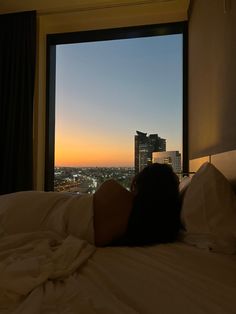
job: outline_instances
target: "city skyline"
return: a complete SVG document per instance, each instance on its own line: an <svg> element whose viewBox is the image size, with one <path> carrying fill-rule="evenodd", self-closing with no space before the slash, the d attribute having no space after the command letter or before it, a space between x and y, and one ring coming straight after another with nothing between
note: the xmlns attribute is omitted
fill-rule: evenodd
<svg viewBox="0 0 236 314"><path fill-rule="evenodd" d="M182 35L170 35L164 36L121 40L63 45L57 46L56 81L56 111L55 166L86 167L134 167L134 137L136 130L151 134L158 134L162 137L167 139L167 150L182 150Z"/></svg>

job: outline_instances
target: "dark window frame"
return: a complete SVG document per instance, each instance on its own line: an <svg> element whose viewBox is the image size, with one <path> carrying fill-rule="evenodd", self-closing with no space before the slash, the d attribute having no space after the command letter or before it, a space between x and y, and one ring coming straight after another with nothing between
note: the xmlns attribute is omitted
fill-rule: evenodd
<svg viewBox="0 0 236 314"><path fill-rule="evenodd" d="M120 39L138 38L143 37L177 34L183 34L183 127L183 153L183 172L188 173L188 113L187 102L188 96L187 92L188 72L188 26L187 22L176 22L178 23L173 23L149 25L108 29L85 31L47 35L46 74L46 130L45 153L45 191L54 191L54 166L55 134L55 92L56 70L56 46L62 44L68 44L85 42L102 41Z"/></svg>

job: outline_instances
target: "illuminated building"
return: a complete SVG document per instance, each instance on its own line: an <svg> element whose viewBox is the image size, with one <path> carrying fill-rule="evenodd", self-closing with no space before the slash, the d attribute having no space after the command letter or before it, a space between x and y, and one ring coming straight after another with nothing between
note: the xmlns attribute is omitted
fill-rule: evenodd
<svg viewBox="0 0 236 314"><path fill-rule="evenodd" d="M179 173L181 172L181 154L178 152L180 151L167 151L163 152L153 152L152 157L152 162L155 163L163 163L171 165L174 171L174 172Z"/></svg>
<svg viewBox="0 0 236 314"><path fill-rule="evenodd" d="M153 152L158 152L165 151L166 149L166 139L161 138L156 134L150 134L148 137L147 134L139 131L136 131L135 140L135 172L136 174L142 170L147 165L152 163L152 156Z"/></svg>

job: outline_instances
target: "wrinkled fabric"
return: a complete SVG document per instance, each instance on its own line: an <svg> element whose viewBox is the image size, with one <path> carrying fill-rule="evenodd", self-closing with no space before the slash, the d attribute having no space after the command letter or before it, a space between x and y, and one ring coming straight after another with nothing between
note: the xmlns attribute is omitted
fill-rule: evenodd
<svg viewBox="0 0 236 314"><path fill-rule="evenodd" d="M70 234L87 241L92 244L94 243L93 209L93 196L88 194L78 195L67 193L50 192L30 191L25 192L19 192L0 196L0 235L9 235L13 234L40 231L53 231L64 237L68 236Z"/></svg>
<svg viewBox="0 0 236 314"><path fill-rule="evenodd" d="M88 258L95 252L95 247L91 245L87 242L70 235L64 239L57 234L52 232L36 232L30 233L20 234L2 237L0 243L0 308L9 307L20 302L37 287L49 280L62 280L70 275L88 260Z"/></svg>

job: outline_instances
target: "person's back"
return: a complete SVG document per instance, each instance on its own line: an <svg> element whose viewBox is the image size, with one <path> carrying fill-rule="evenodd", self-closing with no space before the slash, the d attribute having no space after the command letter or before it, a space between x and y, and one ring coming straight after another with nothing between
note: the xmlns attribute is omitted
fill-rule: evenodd
<svg viewBox="0 0 236 314"><path fill-rule="evenodd" d="M146 245L156 243L161 243L172 242L176 239L180 226L180 207L178 186L179 182L177 176L169 165L155 163L146 167L134 178L130 192L125 189L113 180L106 181L95 194L94 199L94 222L96 245Z"/></svg>
<svg viewBox="0 0 236 314"><path fill-rule="evenodd" d="M116 240L124 234L127 228L129 218L132 207L133 198L133 194L131 193L114 180L106 180L94 194L94 219L95 241L96 246L103 246L111 243L111 242Z"/></svg>

